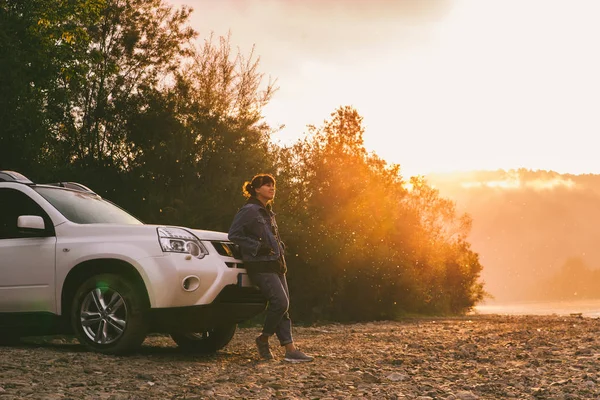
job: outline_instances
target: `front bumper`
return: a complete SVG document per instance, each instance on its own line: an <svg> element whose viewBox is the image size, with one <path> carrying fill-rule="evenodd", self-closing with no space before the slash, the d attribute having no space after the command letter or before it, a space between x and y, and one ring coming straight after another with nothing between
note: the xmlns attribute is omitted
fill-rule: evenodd
<svg viewBox="0 0 600 400"><path fill-rule="evenodd" d="M155 332L171 333L176 332L184 333L205 331L217 326L235 324L249 319L261 313L266 307L267 301L256 287L241 287L237 285L226 285L211 304L182 307L156 308L150 309L150 331Z"/></svg>
<svg viewBox="0 0 600 400"><path fill-rule="evenodd" d="M150 257L138 261L138 270L144 281L148 292L151 308L174 308L207 305L214 303L218 295L229 285L240 285L244 287L251 287L247 274L240 261L232 257L224 256L216 252L213 248L209 246L209 254L201 259L196 258L186 254L165 253L160 256ZM191 279L190 285L186 284L187 279Z"/></svg>

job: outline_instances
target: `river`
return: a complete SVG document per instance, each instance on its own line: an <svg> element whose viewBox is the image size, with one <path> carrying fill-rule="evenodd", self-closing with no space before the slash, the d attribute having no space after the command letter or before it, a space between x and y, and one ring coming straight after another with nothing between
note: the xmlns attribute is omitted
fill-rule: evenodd
<svg viewBox="0 0 600 400"><path fill-rule="evenodd" d="M548 302L527 302L503 304L496 303L488 304L482 304L475 307L474 313L479 314L527 315L555 315L564 316L579 314L585 317L589 317L600 318L600 299L594 299L592 300L564 301Z"/></svg>

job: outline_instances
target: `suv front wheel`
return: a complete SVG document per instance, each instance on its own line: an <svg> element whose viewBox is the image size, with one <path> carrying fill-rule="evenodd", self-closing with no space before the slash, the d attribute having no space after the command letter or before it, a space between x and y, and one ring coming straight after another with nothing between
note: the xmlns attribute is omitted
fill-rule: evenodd
<svg viewBox="0 0 600 400"><path fill-rule="evenodd" d="M180 349L188 352L202 354L211 354L225 347L232 339L235 333L237 326L236 324L231 324L218 327L203 332L189 333L171 333L171 337L176 343Z"/></svg>
<svg viewBox="0 0 600 400"><path fill-rule="evenodd" d="M147 321L146 317L148 307L138 289L129 281L123 277L113 274L100 274L90 278L80 285L76 292L71 311L71 320L73 328L81 343L98 352L109 354L120 354L133 351L139 347L145 339L147 331Z"/></svg>

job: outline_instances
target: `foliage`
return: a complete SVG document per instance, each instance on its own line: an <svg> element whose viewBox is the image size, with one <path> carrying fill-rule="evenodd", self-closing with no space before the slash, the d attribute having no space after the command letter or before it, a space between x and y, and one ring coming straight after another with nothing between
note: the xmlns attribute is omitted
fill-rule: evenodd
<svg viewBox="0 0 600 400"><path fill-rule="evenodd" d="M538 299L568 301L588 299L597 299L600 287L600 269L589 267L581 257L571 257L566 260L559 269L550 278L542 279L536 289L536 294Z"/></svg>
<svg viewBox="0 0 600 400"><path fill-rule="evenodd" d="M132 172L142 177L146 191L142 197L148 199L144 213L153 221L226 231L242 199L240 195L242 182L250 178L254 171L272 170L274 160L269 157L271 128L262 122L261 110L276 89L271 82L261 91L263 75L257 72L258 60L251 57L247 59L240 54L232 56L229 38L220 38L216 45L211 36L192 56L191 61L174 74L176 85L154 96L146 110L131 121L132 152L135 156L131 164Z"/></svg>
<svg viewBox="0 0 600 400"><path fill-rule="evenodd" d="M109 0L101 10L99 19L86 28L90 40L85 52L75 65L65 68L57 84L63 95L52 100L59 116L53 137L54 141L52 148L57 158L69 161L69 166L74 170L98 171L98 175L108 174L114 176L129 169L131 163L132 147L128 122L149 107L148 100L154 99L185 57L190 54L188 42L196 34L185 23L189 15L189 9L173 11L160 0ZM107 185L99 182L101 192Z"/></svg>
<svg viewBox="0 0 600 400"><path fill-rule="evenodd" d="M367 153L363 145L362 118L351 107L341 107L322 128L312 128L309 137L284 150L279 161L279 173L286 186L280 189L284 196L278 196L292 255L289 260L292 292L297 293L293 308L304 319L360 320L393 318L406 312L457 313L466 311L484 296L481 285L477 281L481 265L464 240L469 228L469 220L467 216L458 217L452 203L440 197L419 178L411 179L412 189L408 190L397 165L389 166L375 155ZM312 287L310 293L301 288Z"/></svg>
<svg viewBox="0 0 600 400"><path fill-rule="evenodd" d="M60 95L59 79L79 63L90 39L86 29L87 25L99 20L99 11L103 4L102 0L82 0L74 1L38 0L24 1L8 0L0 3L0 85L2 92L0 99L0 159L2 163L27 174L36 174L43 171L43 166L37 170L36 166L44 164L46 160L48 143L51 139L51 133L57 123L54 102ZM55 159L52 167L58 163Z"/></svg>
<svg viewBox="0 0 600 400"><path fill-rule="evenodd" d="M440 190L441 195L455 200L458 208L467 212L473 219L473 227L466 239L485 261L485 269L481 274L486 283L486 290L492 294L497 303L552 301L579 298L595 293L597 299L600 291L593 291L595 277L582 270L581 276L563 270L563 264L580 257L593 272L600 268L600 251L597 245L597 238L600 234L600 227L597 222L600 218L600 175L589 174L581 175L562 174L550 171L517 169L519 170L477 171L434 176L428 176L428 181Z"/></svg>
<svg viewBox="0 0 600 400"><path fill-rule="evenodd" d="M229 37L207 38L199 47L193 40L197 35L187 24L191 9L174 9L161 0L35 0L24 2L14 0L0 4L0 83L5 90L0 97L0 169L17 169L37 181L62 179L79 181L148 222L226 231L238 207L242 205L241 185L257 172L275 172L279 186L276 208L287 249L294 319L366 320L395 318L405 313L463 313L483 297L483 287L478 281L481 265L465 239L470 227L469 217L458 215L452 202L442 198L420 178L404 181L398 165L390 165L364 148L362 118L352 107L340 107L322 127L311 127L307 138L282 149L271 142L272 128L263 121L263 110L277 89L274 81L265 82L253 49L248 55L232 53Z"/></svg>

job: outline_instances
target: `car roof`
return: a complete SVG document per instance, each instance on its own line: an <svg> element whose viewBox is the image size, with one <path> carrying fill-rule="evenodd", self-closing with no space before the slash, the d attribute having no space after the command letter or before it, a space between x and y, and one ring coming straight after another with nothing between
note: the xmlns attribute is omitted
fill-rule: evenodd
<svg viewBox="0 0 600 400"><path fill-rule="evenodd" d="M0 182L16 182L29 184L33 184L33 182L23 175L17 172L13 171L6 170L2 170L1 172L0 170Z"/></svg>
<svg viewBox="0 0 600 400"><path fill-rule="evenodd" d="M75 182L68 181L66 182L59 182L43 184L36 184L32 181L23 175L15 171L5 170L0 170L0 183L5 182L11 182L25 184L31 186L50 186L57 187L79 191L97 195L95 192L88 187L82 184Z"/></svg>

